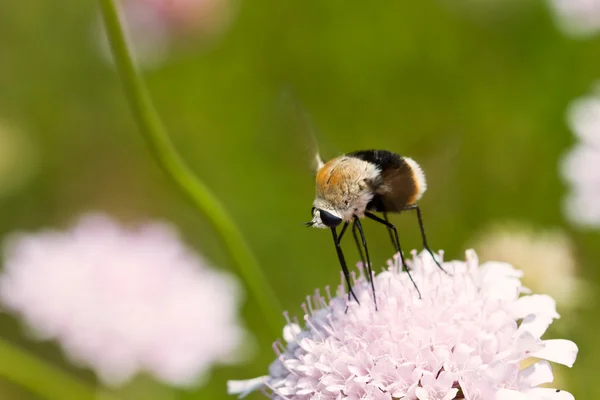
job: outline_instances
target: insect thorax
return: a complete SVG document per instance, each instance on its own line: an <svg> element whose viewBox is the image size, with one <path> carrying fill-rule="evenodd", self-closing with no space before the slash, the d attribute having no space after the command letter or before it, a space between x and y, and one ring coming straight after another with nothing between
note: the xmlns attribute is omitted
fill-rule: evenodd
<svg viewBox="0 0 600 400"><path fill-rule="evenodd" d="M316 197L313 205L317 208L334 211L345 220L351 220L353 215L362 216L367 205L374 195L374 186L379 179L380 173L377 167L373 164L353 157L341 156L326 163L318 172L316 180Z"/></svg>

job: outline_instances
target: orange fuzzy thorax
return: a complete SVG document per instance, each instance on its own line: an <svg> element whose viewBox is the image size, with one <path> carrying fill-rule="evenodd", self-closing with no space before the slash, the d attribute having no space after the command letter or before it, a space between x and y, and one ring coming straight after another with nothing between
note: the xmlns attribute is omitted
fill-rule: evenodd
<svg viewBox="0 0 600 400"><path fill-rule="evenodd" d="M376 166L368 162L352 157L342 156L329 161L318 171L316 179L316 192L317 198L315 206L336 211L345 219L351 217L353 212L357 210L360 215L373 195L369 187L368 183L378 176L378 170Z"/></svg>

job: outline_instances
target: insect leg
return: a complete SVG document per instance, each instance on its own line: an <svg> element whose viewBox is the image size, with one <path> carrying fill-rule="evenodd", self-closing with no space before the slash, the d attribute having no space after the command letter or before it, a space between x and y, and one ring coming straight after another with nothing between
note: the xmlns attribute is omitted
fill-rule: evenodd
<svg viewBox="0 0 600 400"><path fill-rule="evenodd" d="M356 302L360 304L360 303L352 288L351 280L350 275L341 247L340 243L340 239L348 226L348 222L345 222L344 226L342 229L340 237L338 237L335 227L332 227L331 230L339 261L341 265L342 269L348 288L348 295L349 299L354 298Z"/></svg>
<svg viewBox="0 0 600 400"><path fill-rule="evenodd" d="M341 241L346 231L349 224L349 222L345 222L339 235L338 236L338 240L341 244Z"/></svg>
<svg viewBox="0 0 600 400"><path fill-rule="evenodd" d="M401 249L398 233L396 228L392 223L388 222L369 212L365 212L365 216L375 221L384 225L389 228L394 232L395 242L396 251L399 253L404 270L406 271L410 279L418 293L421 299L421 293L413 279L407 266Z"/></svg>
<svg viewBox="0 0 600 400"><path fill-rule="evenodd" d="M388 232L393 246L395 247L395 241L392 229L388 226L387 229ZM385 221L389 223L387 212L383 211L382 213Z"/></svg>
<svg viewBox="0 0 600 400"><path fill-rule="evenodd" d="M421 233L423 245L424 249L429 253L440 270L441 269L446 274L450 275L440 264L435 257L432 251L428 246L425 232L422 218L422 214L419 206L415 204L403 209L406 211L410 211L415 210L417 215L419 225Z"/></svg>
<svg viewBox="0 0 600 400"><path fill-rule="evenodd" d="M370 259L366 239L363 230L362 225L358 217L354 216L354 226L357 227L361 237L362 243L364 248L367 261L366 266L367 270L368 280L371 285L373 297L375 305L375 309L377 310L377 303L374 284L374 277L372 271Z"/></svg>
<svg viewBox="0 0 600 400"><path fill-rule="evenodd" d="M366 267L366 262L362 248L357 235L357 227L356 223L353 223L352 231L357 248L359 252L360 258L364 267Z"/></svg>

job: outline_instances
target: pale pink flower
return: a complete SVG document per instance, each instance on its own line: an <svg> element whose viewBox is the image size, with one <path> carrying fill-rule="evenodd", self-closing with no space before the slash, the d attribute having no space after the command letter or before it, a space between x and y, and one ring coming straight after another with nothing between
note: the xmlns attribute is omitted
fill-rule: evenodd
<svg viewBox="0 0 600 400"><path fill-rule="evenodd" d="M600 30L600 0L549 0L549 4L561 29L567 34L576 37L583 37L595 34Z"/></svg>
<svg viewBox="0 0 600 400"><path fill-rule="evenodd" d="M269 367L269 375L248 381L229 381L229 392L244 395L253 390L262 389L273 399L302 400L368 400L445 400L458 399L481 400L505 400L512 399L551 400L574 399L568 392L551 389L539 388L538 385L554 380L549 361L573 366L578 350L573 342L566 340L542 340L541 336L557 316L553 298L545 295L521 295L524 291L520 283L521 272L506 263L488 262L480 265L474 251L468 251L466 261L443 262L443 267L453 275L442 273L429 255L414 256L409 265L423 296L420 300L406 273L400 272L397 265L392 265L375 277L378 311L374 307L369 286L362 275L356 282L355 291L361 303L349 302L341 285L335 298L323 297L317 292L305 306L304 327L290 321L284 329L285 344L275 343L277 358ZM531 357L540 358L538 362L521 371L520 362Z"/></svg>
<svg viewBox="0 0 600 400"><path fill-rule="evenodd" d="M567 118L570 128L579 139L578 143L568 151L560 163L561 172L564 179L570 187L570 191L564 201L564 211L567 218L574 224L586 227L600 227L600 95L590 95L573 101L567 113Z"/></svg>
<svg viewBox="0 0 600 400"><path fill-rule="evenodd" d="M147 224L135 229L126 229L106 217L91 215L82 218L72 229L64 232L52 231L14 236L5 243L4 270L0 277L0 299L5 307L18 315L39 339L56 339L69 358L78 364L92 368L104 383L115 385L122 384L141 371L147 371L160 380L177 385L196 384L216 362L231 360L245 336L238 320L239 286L231 275L211 269L205 261L184 245L171 227L162 223Z"/></svg>

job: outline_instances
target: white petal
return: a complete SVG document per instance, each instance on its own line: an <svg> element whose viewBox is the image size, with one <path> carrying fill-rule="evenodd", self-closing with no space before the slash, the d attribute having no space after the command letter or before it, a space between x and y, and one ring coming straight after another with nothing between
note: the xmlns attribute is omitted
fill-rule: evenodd
<svg viewBox="0 0 600 400"><path fill-rule="evenodd" d="M519 333L529 332L534 338L539 339L546 331L551 324L553 320L552 316L542 315L538 315L530 314L524 318L518 330Z"/></svg>
<svg viewBox="0 0 600 400"><path fill-rule="evenodd" d="M539 338L535 338L530 332L524 332L520 334L514 349L513 351L516 351L516 353L521 355L526 352L527 354L536 352L542 348L542 342ZM496 359L501 360L501 358L497 354ZM499 355L503 355L500 352Z"/></svg>
<svg viewBox="0 0 600 400"><path fill-rule="evenodd" d="M451 400L455 398L458 392L458 389L454 388L455 389L450 389L446 395L441 399L443 400Z"/></svg>
<svg viewBox="0 0 600 400"><path fill-rule="evenodd" d="M575 400L574 396L567 391L549 388L535 388L528 392L528 394L531 394L531 398L535 400Z"/></svg>
<svg viewBox="0 0 600 400"><path fill-rule="evenodd" d="M484 280L488 281L507 277L520 278L523 276L523 272L515 268L510 264L505 262L493 261L489 261L482 264L481 268L485 275Z"/></svg>
<svg viewBox="0 0 600 400"><path fill-rule="evenodd" d="M562 339L555 339L553 340L546 340L541 343L545 346L536 352L531 354L531 356L562 364L572 368L578 353L578 347L574 342Z"/></svg>
<svg viewBox="0 0 600 400"><path fill-rule="evenodd" d="M245 397L252 392L257 390L263 387L268 379L268 375L259 377L247 380L231 380L227 381L227 393L231 395L234 394L238 394L240 399Z"/></svg>
<svg viewBox="0 0 600 400"><path fill-rule="evenodd" d="M548 361L542 360L522 370L518 373L519 385L522 389L528 389L533 388L540 385L544 383L548 383L553 381L553 376L552 369Z"/></svg>
<svg viewBox="0 0 600 400"><path fill-rule="evenodd" d="M506 373L508 367L504 359L496 361L489 364L487 369L484 371L485 375L490 381L495 382L500 382L502 378Z"/></svg>
<svg viewBox="0 0 600 400"><path fill-rule="evenodd" d="M503 389L499 389L497 392L494 400L531 400L528 396L521 392L515 390Z"/></svg>
<svg viewBox="0 0 600 400"><path fill-rule="evenodd" d="M427 390L422 387L418 387L415 392L415 394L419 400L429 400L430 398Z"/></svg>
<svg viewBox="0 0 600 400"><path fill-rule="evenodd" d="M529 296L523 296L516 301L513 307L513 314L516 319L520 319L525 317L530 314L549 316L555 318L560 318L556 311L556 302L552 297L545 295L531 295Z"/></svg>

